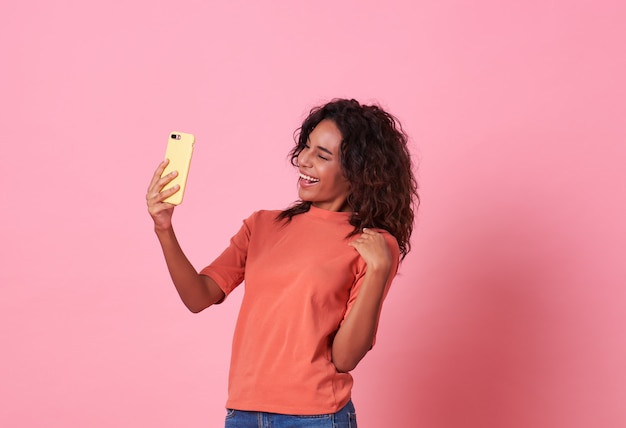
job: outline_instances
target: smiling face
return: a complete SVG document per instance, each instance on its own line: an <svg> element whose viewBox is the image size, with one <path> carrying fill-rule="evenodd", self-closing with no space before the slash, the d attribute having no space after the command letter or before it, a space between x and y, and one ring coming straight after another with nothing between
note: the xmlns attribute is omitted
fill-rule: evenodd
<svg viewBox="0 0 626 428"><path fill-rule="evenodd" d="M314 207L332 211L349 211L345 203L348 195L350 186L341 169L340 156L340 149L342 138L340 131L332 120L326 119L320 122L309 135L307 144L297 157L300 175L298 183L299 187L299 196L301 200L311 202Z"/></svg>

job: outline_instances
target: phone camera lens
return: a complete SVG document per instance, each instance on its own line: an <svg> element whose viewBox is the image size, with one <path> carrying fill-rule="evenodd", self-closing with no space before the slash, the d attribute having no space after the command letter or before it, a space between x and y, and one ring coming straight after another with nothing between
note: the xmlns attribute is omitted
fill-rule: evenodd
<svg viewBox="0 0 626 428"><path fill-rule="evenodd" d="M176 139L177 137L177 135L175 134L171 134L171 138L170 136L171 139Z"/></svg>

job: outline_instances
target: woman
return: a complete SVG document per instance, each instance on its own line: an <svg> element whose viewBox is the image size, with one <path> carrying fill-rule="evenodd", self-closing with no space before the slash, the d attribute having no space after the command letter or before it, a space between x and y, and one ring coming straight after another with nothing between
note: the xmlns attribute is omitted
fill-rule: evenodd
<svg viewBox="0 0 626 428"><path fill-rule="evenodd" d="M221 303L234 288L245 280L245 291L234 335L229 380L226 427L356 427L355 411L351 399L352 377L349 373L373 346L382 304L400 262L410 249L414 203L418 200L406 136L395 118L377 106L360 105L356 100L338 99L312 110L299 129L290 162L299 169L298 191L300 200L285 211L257 211L247 219L226 250L211 264L198 273L187 259L176 240L171 221L174 206L162 201L179 189L162 190L175 176L176 172L160 177L168 161L161 163L155 172L147 193L148 207L174 284L184 304L193 312L198 312L214 304Z"/></svg>

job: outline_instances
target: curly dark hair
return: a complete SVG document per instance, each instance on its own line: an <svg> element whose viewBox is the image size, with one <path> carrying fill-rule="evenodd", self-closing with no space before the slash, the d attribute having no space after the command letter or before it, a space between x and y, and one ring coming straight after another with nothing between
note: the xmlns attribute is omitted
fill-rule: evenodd
<svg viewBox="0 0 626 428"><path fill-rule="evenodd" d="M407 146L408 138L397 119L377 105L362 105L354 99L335 99L325 105L313 108L308 116L294 135L296 145L289 154L292 165L297 166L297 157L308 143L309 135L321 121L327 119L332 120L341 133L340 159L342 171L350 184L350 192L346 201L352 212L349 222L355 228L347 237L355 235L365 228L378 228L386 230L396 238L403 259L411 248L410 239L414 222L414 212L419 204L419 196L417 192L417 182L413 174L411 156ZM286 219L290 221L294 216L310 211L311 202L300 200L277 216L277 221Z"/></svg>

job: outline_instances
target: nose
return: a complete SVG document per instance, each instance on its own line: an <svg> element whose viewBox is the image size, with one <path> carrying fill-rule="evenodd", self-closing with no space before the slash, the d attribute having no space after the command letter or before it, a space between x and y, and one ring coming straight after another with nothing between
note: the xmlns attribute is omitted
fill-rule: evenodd
<svg viewBox="0 0 626 428"><path fill-rule="evenodd" d="M297 160L299 166L310 166L310 155L306 153L308 152L308 151L306 147L299 153Z"/></svg>

